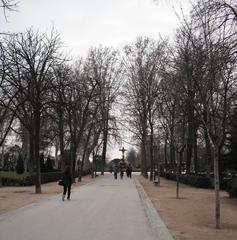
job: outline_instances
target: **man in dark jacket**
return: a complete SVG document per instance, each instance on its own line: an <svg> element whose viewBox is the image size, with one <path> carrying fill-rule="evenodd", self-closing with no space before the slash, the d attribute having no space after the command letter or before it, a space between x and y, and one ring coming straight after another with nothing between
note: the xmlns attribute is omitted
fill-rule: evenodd
<svg viewBox="0 0 237 240"><path fill-rule="evenodd" d="M62 201L64 201L66 194L67 192L67 199L70 200L71 187L72 181L72 176L70 166L66 166L64 171L63 174L63 185L64 189L62 197Z"/></svg>

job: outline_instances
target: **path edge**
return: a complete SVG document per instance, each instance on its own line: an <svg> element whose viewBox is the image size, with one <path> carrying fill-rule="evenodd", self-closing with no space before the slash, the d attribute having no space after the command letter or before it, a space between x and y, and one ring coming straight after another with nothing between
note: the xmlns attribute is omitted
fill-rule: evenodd
<svg viewBox="0 0 237 240"><path fill-rule="evenodd" d="M61 200L62 193L55 193L57 194L53 195L47 197L43 199L41 199L35 202L30 203L12 210L5 212L1 213L0 211L0 222L5 220L7 218L14 216L14 215L31 208L39 205L44 202L46 202L55 199L59 199L60 202ZM72 194L74 190L75 192L75 188L82 188L94 183L96 180L95 178L95 180L88 183L84 184L83 185L72 188ZM56 181L55 183L57 183Z"/></svg>
<svg viewBox="0 0 237 240"><path fill-rule="evenodd" d="M153 233L159 240L174 240L167 227L159 215L153 204L148 196L145 191L138 179L134 178L134 180L138 193L139 196L141 200L145 213L147 217Z"/></svg>

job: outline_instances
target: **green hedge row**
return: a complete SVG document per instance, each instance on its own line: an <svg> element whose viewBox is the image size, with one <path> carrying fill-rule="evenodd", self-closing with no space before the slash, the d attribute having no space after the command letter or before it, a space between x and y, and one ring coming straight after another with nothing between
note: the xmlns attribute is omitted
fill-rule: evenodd
<svg viewBox="0 0 237 240"><path fill-rule="evenodd" d="M0 180L2 185L5 186L27 186L34 185L36 177L34 173L34 175L24 176L21 178L13 178L10 176L1 176L1 178ZM58 181L61 177L62 179L62 173L60 172L50 172L48 173L41 173L41 183L44 183Z"/></svg>
<svg viewBox="0 0 237 240"><path fill-rule="evenodd" d="M180 182L185 184L200 188L212 188L214 187L213 178L212 178L205 176L186 175L185 175L180 175L179 178ZM176 181L176 175L172 173L164 173L163 176L164 177L168 179Z"/></svg>
<svg viewBox="0 0 237 240"><path fill-rule="evenodd" d="M228 182L228 184L226 190L229 194L230 197L233 198L237 198L237 179L232 179L232 180Z"/></svg>
<svg viewBox="0 0 237 240"><path fill-rule="evenodd" d="M213 177L204 176L188 175L180 175L179 178L181 183L182 183L196 187L201 188L213 189L214 187L214 181ZM220 187L222 190L226 190L231 198L237 198L237 178L225 177L223 177L220 181ZM163 173L162 176L170 180L172 180L176 181L176 175L172 173Z"/></svg>
<svg viewBox="0 0 237 240"><path fill-rule="evenodd" d="M197 176L181 175L180 177L180 181L185 184L188 184L195 187L201 188L205 188L210 189L208 188L213 188L214 186L213 178L208 177L204 176Z"/></svg>
<svg viewBox="0 0 237 240"><path fill-rule="evenodd" d="M17 174L14 172L7 172L3 174L0 174L0 185L5 186L30 186L35 184L36 177L35 174L31 175L27 174ZM53 172L41 173L41 181L42 185L44 183L57 181L62 178L62 172L58 171L57 172ZM82 176L84 176L88 175L88 172L83 172ZM78 172L76 172L74 177L78 177Z"/></svg>

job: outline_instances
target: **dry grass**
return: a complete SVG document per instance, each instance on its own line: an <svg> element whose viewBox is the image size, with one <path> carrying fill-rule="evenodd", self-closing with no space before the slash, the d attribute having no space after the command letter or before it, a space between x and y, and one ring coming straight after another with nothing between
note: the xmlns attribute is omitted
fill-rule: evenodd
<svg viewBox="0 0 237 240"><path fill-rule="evenodd" d="M155 186L148 180L141 176L137 176L154 205L176 240L237 240L237 200L229 198L226 192L222 191L221 194L221 230L215 230L215 198L213 190L195 188L182 184L180 187L180 199L176 199L176 183L165 179L161 178L161 187Z"/></svg>
<svg viewBox="0 0 237 240"><path fill-rule="evenodd" d="M24 206L50 197L57 194L62 193L62 186L60 186L55 182L50 182L52 183L42 184L41 186L42 190L42 194L35 194L35 188L34 186L30 186L20 187L21 186L13 187L1 187L0 190L0 214L6 212L11 211ZM87 176L82 178L82 182L77 182L72 185L72 189L76 187L79 187L88 183L95 180L90 177L91 176Z"/></svg>

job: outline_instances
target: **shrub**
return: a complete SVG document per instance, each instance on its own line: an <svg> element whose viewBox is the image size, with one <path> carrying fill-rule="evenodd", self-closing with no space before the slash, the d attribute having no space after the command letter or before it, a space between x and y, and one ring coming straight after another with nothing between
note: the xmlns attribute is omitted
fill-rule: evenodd
<svg viewBox="0 0 237 240"><path fill-rule="evenodd" d="M62 179L62 173L60 172L51 172L49 173L41 173L41 183L44 183L58 181L61 177ZM30 176L29 176L24 179L24 185L28 186L30 185L34 185L35 183L36 178L35 174Z"/></svg>
<svg viewBox="0 0 237 240"><path fill-rule="evenodd" d="M24 185L24 178L28 176L30 175L26 172L25 172L22 174L17 174L16 172L12 171L7 171L9 172L4 171L0 171L0 178L3 186L15 186L20 185L20 186Z"/></svg>
<svg viewBox="0 0 237 240"><path fill-rule="evenodd" d="M19 154L16 167L16 173L19 174L23 174L25 170L24 168L24 164L23 159L21 155L22 154Z"/></svg>
<svg viewBox="0 0 237 240"><path fill-rule="evenodd" d="M46 162L46 172L52 172L53 170L52 160L51 160L50 156L48 156Z"/></svg>
<svg viewBox="0 0 237 240"><path fill-rule="evenodd" d="M34 173L34 175L30 175L26 173L25 173L22 175L17 175L16 173L12 172L1 172L0 179L1 177L2 185L5 186L27 186L34 185L35 183L35 179L36 177ZM60 172L52 172L50 173L41 173L41 183L45 183L50 182L57 181L62 177L62 173Z"/></svg>
<svg viewBox="0 0 237 240"><path fill-rule="evenodd" d="M200 177L197 176L196 179L195 186L201 188L212 188L214 187L213 183L212 178L206 176Z"/></svg>
<svg viewBox="0 0 237 240"><path fill-rule="evenodd" d="M226 191L229 193L230 198L237 198L237 179L231 179L233 180L229 181Z"/></svg>
<svg viewBox="0 0 237 240"><path fill-rule="evenodd" d="M228 186L232 180L232 178L230 177L223 177L220 181L220 189L225 190L229 187Z"/></svg>
<svg viewBox="0 0 237 240"><path fill-rule="evenodd" d="M24 181L23 179L19 179L9 178L3 177L2 179L1 177L2 185L5 186L22 186L24 185Z"/></svg>
<svg viewBox="0 0 237 240"><path fill-rule="evenodd" d="M41 173L46 171L46 169L44 161L44 154L40 154L40 171Z"/></svg>
<svg viewBox="0 0 237 240"><path fill-rule="evenodd" d="M214 184L213 183L213 179L207 176L201 176L189 175L185 175L181 174L179 177L179 181L182 183L196 187L203 188L213 188ZM168 179L176 181L176 175L173 173L165 173L165 177Z"/></svg>

